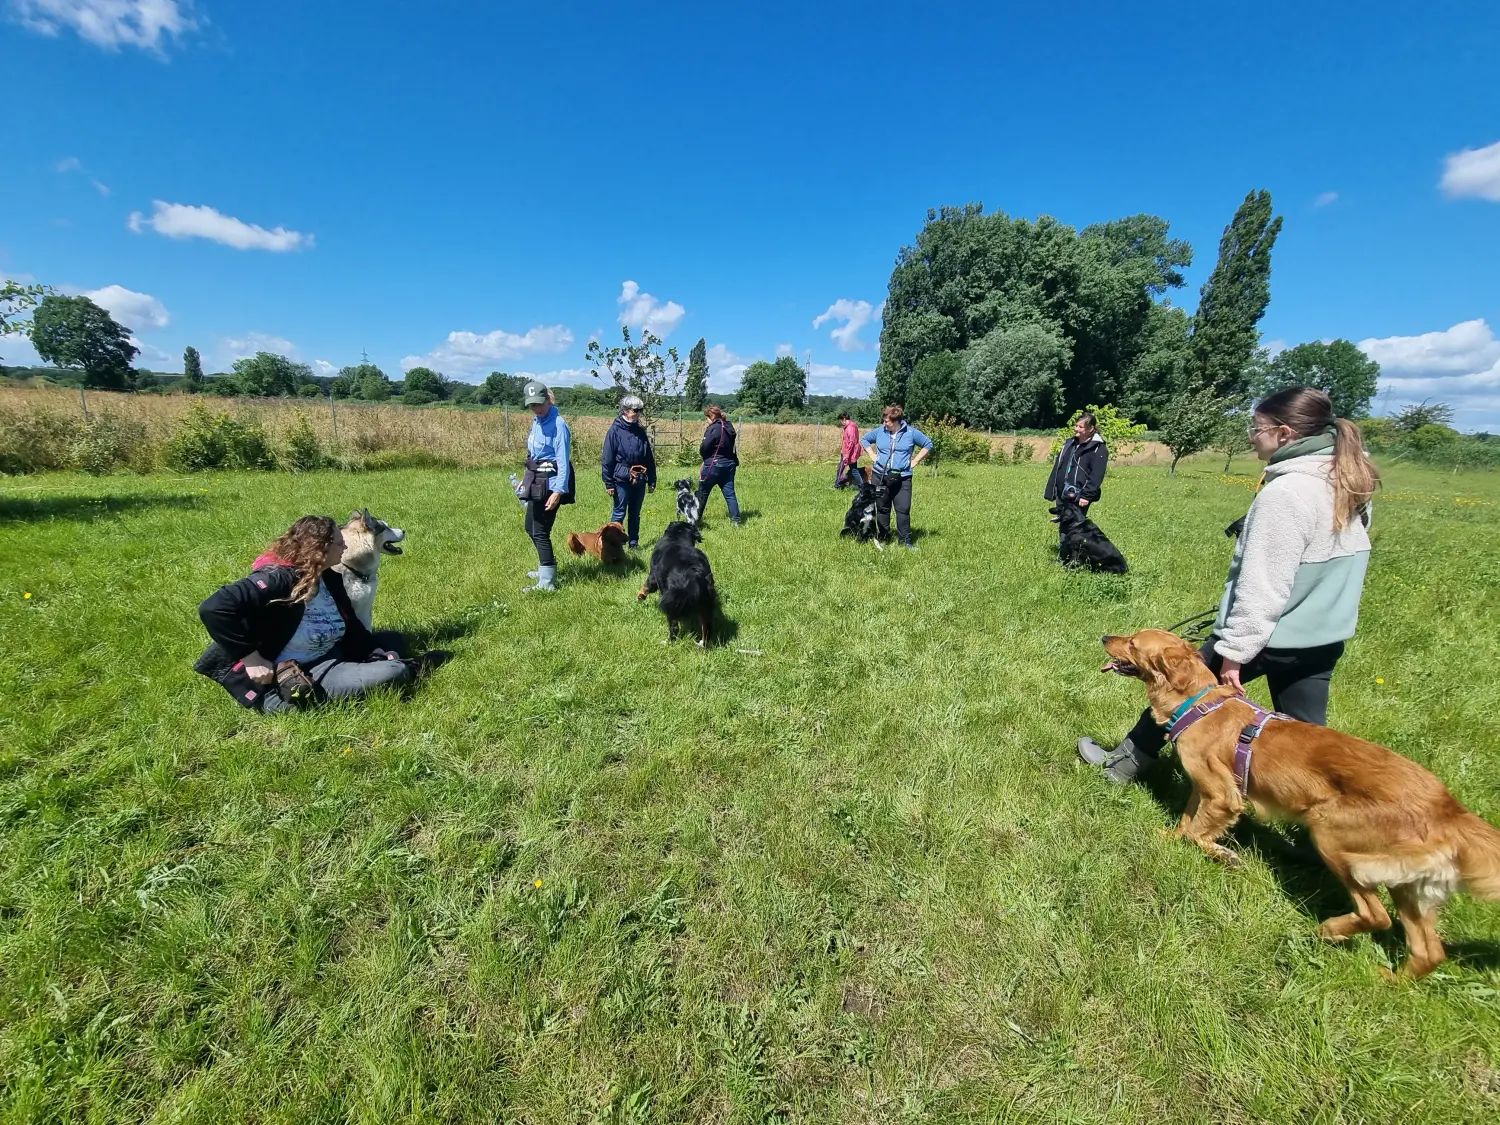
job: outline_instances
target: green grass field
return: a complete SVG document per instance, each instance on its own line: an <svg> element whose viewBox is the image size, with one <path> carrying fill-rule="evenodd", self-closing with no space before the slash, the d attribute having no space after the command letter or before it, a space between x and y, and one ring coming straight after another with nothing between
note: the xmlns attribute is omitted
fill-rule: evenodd
<svg viewBox="0 0 1500 1125"><path fill-rule="evenodd" d="M1205 464L1113 471L1097 516L1135 568L1120 580L1066 573L1055 563L1039 468L960 468L916 482L920 554L857 548L835 536L848 497L828 490L831 466L742 469L747 525L731 529L716 493L705 538L734 634L715 650L664 646L664 619L634 599L643 571L613 577L569 558L557 597L520 595L532 554L502 472L7 479L0 487L0 1112L3 1121L364 1122L1491 1122L1500 1118L1500 906L1455 899L1441 921L1453 960L1421 984L1386 984L1377 970L1405 956L1399 937L1320 945L1311 929L1347 901L1297 830L1244 823L1235 833L1246 867L1228 871L1156 831L1175 822L1185 785L1170 767L1149 786L1116 791L1073 758L1077 736L1118 737L1144 702L1139 684L1101 674L1100 634L1171 623L1215 602L1232 547L1221 531L1251 500L1255 468L1222 477ZM1362 626L1335 678L1332 723L1431 766L1472 809L1500 823L1500 561L1500 477L1392 470L1377 511ZM204 643L195 607L299 514L365 506L409 532L407 555L385 563L376 618L456 654L411 695L272 719L245 712L189 667ZM558 530L595 528L608 514L592 485ZM647 501L646 539L664 526L673 502L666 488Z"/></svg>

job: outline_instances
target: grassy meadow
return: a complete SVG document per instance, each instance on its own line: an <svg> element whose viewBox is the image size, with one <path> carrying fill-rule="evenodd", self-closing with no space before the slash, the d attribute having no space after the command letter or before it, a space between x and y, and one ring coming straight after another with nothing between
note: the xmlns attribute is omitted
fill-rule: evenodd
<svg viewBox="0 0 1500 1125"><path fill-rule="evenodd" d="M1186 788L1175 768L1123 792L1075 761L1076 737L1121 735L1145 700L1138 684L1100 673L1099 634L1169 624L1216 602L1232 546L1221 531L1251 500L1256 467L1112 470L1097 518L1134 567L1123 579L1071 574L1056 565L1040 466L957 466L915 483L919 554L858 548L836 536L848 495L829 490L832 467L747 465L738 480L747 524L732 529L715 493L705 537L729 621L718 648L670 647L655 602L636 603L645 557L622 576L567 558L556 597L519 594L533 557L502 470L112 477L53 474L0 480L0 1120L7 1122L1369 1122L1490 1122L1500 1119L1500 905L1455 899L1440 924L1453 960L1421 984L1387 984L1378 971L1405 956L1397 935L1327 947L1311 931L1347 901L1297 830L1246 822L1234 833L1246 867L1228 871L1157 831L1175 822ZM1474 811L1500 823L1500 476L1395 468L1379 503L1361 630L1336 674L1331 722L1429 765ZM272 719L243 711L189 667L205 642L195 607L298 515L362 506L408 531L407 554L384 563L376 620L454 655L411 693ZM608 500L586 471L581 503L562 512L556 537L605 522ZM643 539L654 538L673 508L669 488L648 498Z"/></svg>

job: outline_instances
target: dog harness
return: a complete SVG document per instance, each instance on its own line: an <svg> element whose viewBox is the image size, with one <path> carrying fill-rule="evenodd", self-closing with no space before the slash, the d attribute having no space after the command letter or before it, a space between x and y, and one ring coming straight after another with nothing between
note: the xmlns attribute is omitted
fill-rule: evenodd
<svg viewBox="0 0 1500 1125"><path fill-rule="evenodd" d="M1234 774L1241 796L1247 795L1255 740L1271 720L1289 718L1278 712L1269 712L1241 695L1230 696L1211 703L1199 702L1213 687L1203 690L1179 706L1167 723L1167 739L1175 743L1182 733L1199 720L1231 701L1238 701L1250 707L1254 713L1254 720L1241 729L1236 746L1234 762Z"/></svg>

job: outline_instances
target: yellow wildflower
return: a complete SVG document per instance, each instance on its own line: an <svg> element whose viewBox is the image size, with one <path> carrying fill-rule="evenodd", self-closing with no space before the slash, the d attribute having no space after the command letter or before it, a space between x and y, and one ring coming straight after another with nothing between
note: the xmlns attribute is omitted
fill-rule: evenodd
<svg viewBox="0 0 1500 1125"><path fill-rule="evenodd" d="M540 877L534 880L534 887L539 889L543 887L543 881Z"/></svg>
<svg viewBox="0 0 1500 1125"><path fill-rule="evenodd" d="M23 592L23 598L28 600L32 598L31 592Z"/></svg>
<svg viewBox="0 0 1500 1125"><path fill-rule="evenodd" d="M1383 677L1376 677L1375 682L1379 685L1383 685L1385 682Z"/></svg>

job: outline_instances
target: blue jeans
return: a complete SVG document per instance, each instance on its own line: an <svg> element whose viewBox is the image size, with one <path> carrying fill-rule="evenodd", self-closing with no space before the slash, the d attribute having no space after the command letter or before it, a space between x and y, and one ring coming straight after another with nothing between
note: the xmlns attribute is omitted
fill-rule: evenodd
<svg viewBox="0 0 1500 1125"><path fill-rule="evenodd" d="M614 481L614 504L610 522L625 522L628 511L627 535L631 546L638 546L640 519L643 503L648 484L643 480L633 485Z"/></svg>
<svg viewBox="0 0 1500 1125"><path fill-rule="evenodd" d="M697 496L700 507L700 521L706 506L707 500L714 486L720 487L727 505L730 519L735 522L739 522L740 514L734 482L737 465L731 463L717 465L701 473Z"/></svg>

